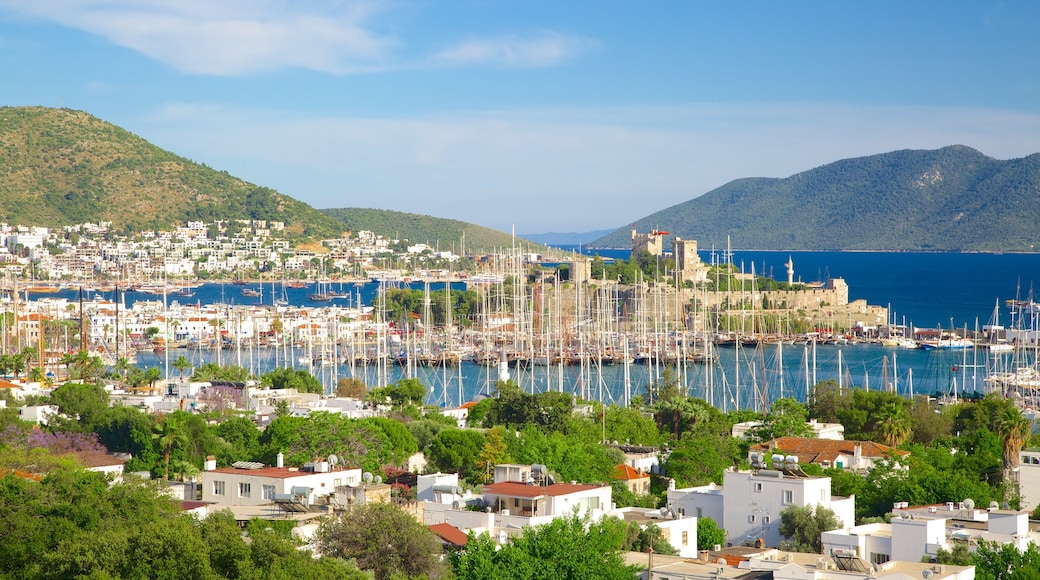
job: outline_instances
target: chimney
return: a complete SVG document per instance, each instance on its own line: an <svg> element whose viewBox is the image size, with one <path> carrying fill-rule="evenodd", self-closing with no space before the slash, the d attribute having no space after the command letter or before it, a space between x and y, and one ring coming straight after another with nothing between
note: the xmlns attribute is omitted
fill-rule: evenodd
<svg viewBox="0 0 1040 580"><path fill-rule="evenodd" d="M276 457L276 467L281 468L285 467L284 466L284 456L282 452L279 452Z"/></svg>
<svg viewBox="0 0 1040 580"><path fill-rule="evenodd" d="M204 471L212 471L216 469L216 461L215 456L209 455L211 456L207 456L204 462Z"/></svg>
<svg viewBox="0 0 1040 580"><path fill-rule="evenodd" d="M852 465L853 469L857 469L861 467L862 457L862 445L859 441L854 444L854 455Z"/></svg>

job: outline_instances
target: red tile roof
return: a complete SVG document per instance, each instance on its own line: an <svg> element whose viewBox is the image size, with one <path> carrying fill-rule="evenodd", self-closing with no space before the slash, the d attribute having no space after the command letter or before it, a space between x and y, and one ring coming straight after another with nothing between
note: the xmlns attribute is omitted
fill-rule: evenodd
<svg viewBox="0 0 1040 580"><path fill-rule="evenodd" d="M535 498L545 496L556 497L598 488L594 485L561 483L550 485L545 487L514 482L503 482L483 486L483 492L487 494L501 496Z"/></svg>
<svg viewBox="0 0 1040 580"><path fill-rule="evenodd" d="M846 455L850 456L854 455L856 445L860 445L862 458L878 458L887 457L893 453L900 456L907 456L909 452L894 449L883 444L867 441L836 440L792 437L781 437L773 440L751 446L749 451L762 451L766 452L775 451L798 456L800 463L818 463L824 461L835 462L839 456Z"/></svg>
<svg viewBox="0 0 1040 580"><path fill-rule="evenodd" d="M460 529L448 523L442 523L426 526L443 540L448 543L457 546L465 546L468 542L468 535Z"/></svg>
<svg viewBox="0 0 1040 580"><path fill-rule="evenodd" d="M279 479L286 479L314 475L320 472L314 472L304 471L297 468L281 467L265 467L257 469L243 469L231 467L229 468L220 468L207 471L207 473L216 473L240 475L246 475ZM348 470L343 469L336 469L329 473L341 473Z"/></svg>
<svg viewBox="0 0 1040 580"><path fill-rule="evenodd" d="M613 475L616 480L632 480L648 478L650 474L636 469L626 464L620 464L615 467Z"/></svg>

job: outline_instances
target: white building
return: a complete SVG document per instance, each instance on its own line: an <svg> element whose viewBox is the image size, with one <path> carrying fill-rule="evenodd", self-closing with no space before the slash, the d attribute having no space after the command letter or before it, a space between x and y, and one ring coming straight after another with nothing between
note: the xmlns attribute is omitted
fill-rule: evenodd
<svg viewBox="0 0 1040 580"><path fill-rule="evenodd" d="M781 511L791 506L806 507L822 507L832 510L845 528L854 524L855 499L831 496L831 479L827 477L810 477L796 474L793 470L761 469L753 472L728 470L724 475L724 485L720 488L714 485L668 491L667 507L680 516L710 517L726 530L729 544L762 544L775 547L784 539L779 532Z"/></svg>
<svg viewBox="0 0 1040 580"><path fill-rule="evenodd" d="M950 503L943 505L926 506L911 508L897 503L891 523L868 524L824 532L821 536L825 555L835 550L853 552L865 560L878 564L891 560L908 561L919 561L924 557L934 558L940 548L949 552L956 543L964 544L971 552L976 549L981 541L994 542L1000 545L1010 544L1024 552L1035 539L1029 529L1027 512L992 509L977 509L969 502Z"/></svg>
<svg viewBox="0 0 1040 580"><path fill-rule="evenodd" d="M1020 463L1018 470L1019 489L1021 497L1021 508L1026 509L1033 509L1040 504L1040 448L1023 449L1020 453Z"/></svg>
<svg viewBox="0 0 1040 580"><path fill-rule="evenodd" d="M636 522L642 529L646 529L651 524L660 529L664 537L680 556L691 558L698 557L697 534L697 517L675 517L667 508L660 510L632 507L626 507L610 511L605 516L618 518L628 522Z"/></svg>
<svg viewBox="0 0 1040 580"><path fill-rule="evenodd" d="M572 483L553 483L542 465L501 464L495 466L495 483L483 486L480 497L463 496L457 486L457 480L443 474L434 474L431 479L420 479L417 483L417 497L430 499L423 502L423 524L428 525L448 523L465 532L488 533L500 544L506 542L510 536L519 534L524 526L535 526L551 522L555 518L575 514L598 522L612 506L612 490L610 486L588 485ZM478 507L481 511L472 511L468 507Z"/></svg>
<svg viewBox="0 0 1040 580"><path fill-rule="evenodd" d="M207 470L201 473L202 489L202 500L223 506L257 506L274 504L277 496L291 496L304 505L313 505L321 498L332 495L338 486L359 484L363 478L361 468L335 468L325 461L308 464L302 468L290 467L269 467L259 463L241 462L235 467L216 469L213 460L207 460Z"/></svg>

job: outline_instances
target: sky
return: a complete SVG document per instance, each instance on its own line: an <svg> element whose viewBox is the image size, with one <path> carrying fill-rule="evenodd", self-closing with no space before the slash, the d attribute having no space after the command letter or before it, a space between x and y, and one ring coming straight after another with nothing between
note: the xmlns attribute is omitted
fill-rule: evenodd
<svg viewBox="0 0 1040 580"><path fill-rule="evenodd" d="M1040 2L965 0L838 2L831 0L778 1L452 0L0 0L0 105L65 107L86 111L174 153L299 199L317 208L372 207L458 219L520 234L615 229L742 177L784 177L844 158L904 149L931 149L961 143L997 159L1021 158L1040 150Z"/></svg>

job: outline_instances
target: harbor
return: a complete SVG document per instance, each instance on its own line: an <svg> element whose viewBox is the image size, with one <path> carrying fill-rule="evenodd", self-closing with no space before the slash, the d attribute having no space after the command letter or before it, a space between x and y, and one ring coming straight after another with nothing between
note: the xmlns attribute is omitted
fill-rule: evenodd
<svg viewBox="0 0 1040 580"><path fill-rule="evenodd" d="M54 328L76 324L81 299L93 353L111 367L121 358L143 368L159 368L164 381L177 382L182 375L172 362L184 356L194 368L209 363L240 366L258 377L278 367L308 370L331 393L341 378L355 378L372 387L415 377L428 388L427 403L449 407L493 392L496 380L511 379L528 392L559 391L587 400L626 405L636 397L652 402L654 387L674 380L686 394L707 400L720 409L764 409L781 396L805 400L816 382L833 379L840 387L891 391L904 396L971 397L996 389L1028 392L1035 353L1026 348L990 348L985 319L970 326L921 327L896 321L898 314L879 308L880 323L865 324L849 315L807 332L785 333L782 327L753 327L751 316L722 317L665 305L690 302L697 290L686 296L677 291L636 292L601 283L586 295L595 297L582 306L572 288L557 292L550 281L534 287L508 312L476 317L463 323L435 324L425 311L403 320L386 319L384 299L387 291L407 289L428 294L443 290L446 284L356 280L348 283L234 283L169 286L161 292L69 288L28 294L22 306L26 320L21 347L40 343L30 313L45 321L44 374L61 377L62 336L46 329L48 319ZM1009 328L1036 328L1025 301L997 304ZM919 348L926 340L966 340L962 348ZM460 292L466 285L457 281L448 286ZM897 331L905 341L891 341ZM4 343L6 353L17 345Z"/></svg>

